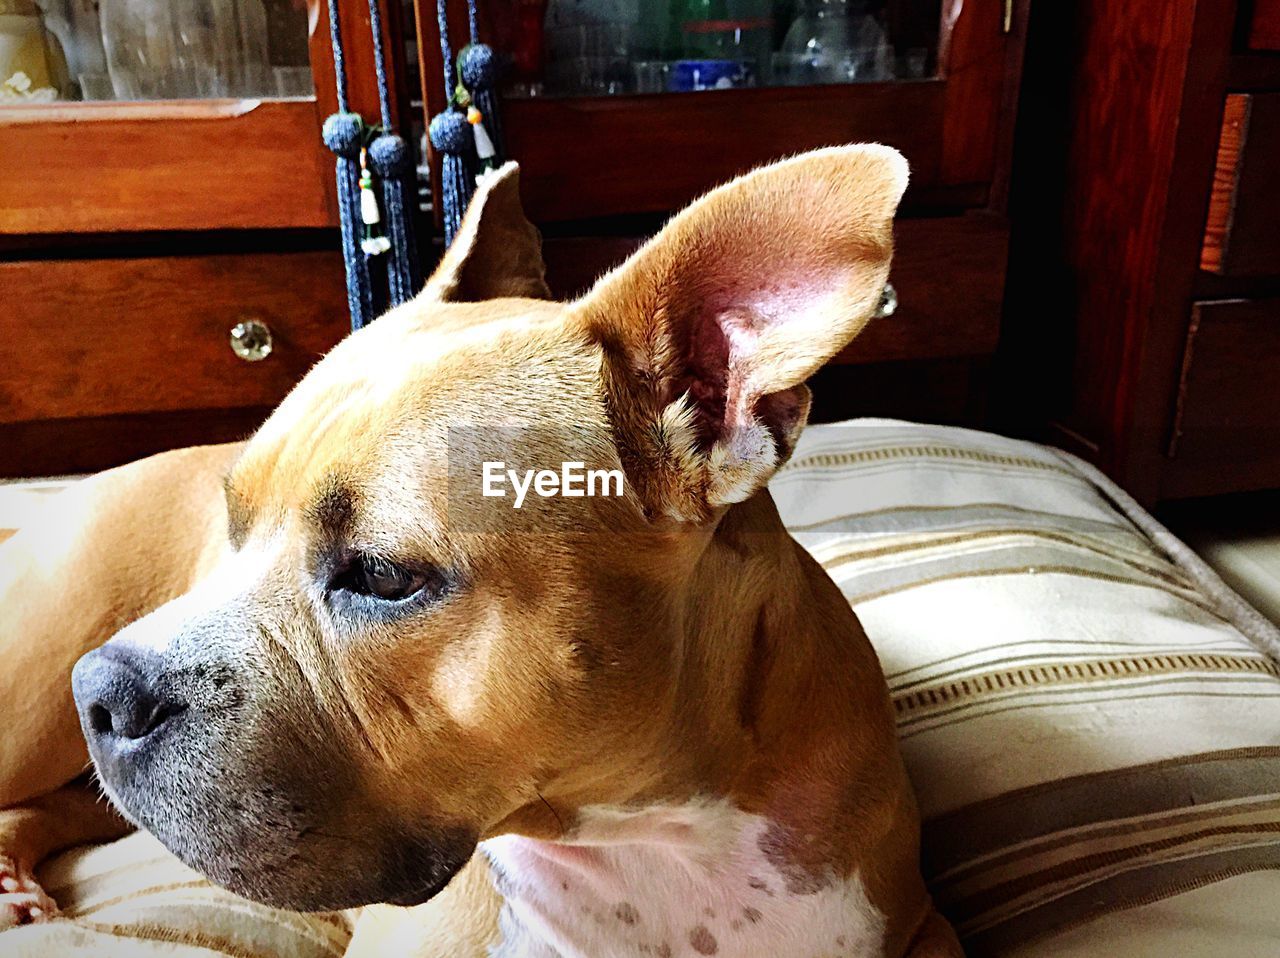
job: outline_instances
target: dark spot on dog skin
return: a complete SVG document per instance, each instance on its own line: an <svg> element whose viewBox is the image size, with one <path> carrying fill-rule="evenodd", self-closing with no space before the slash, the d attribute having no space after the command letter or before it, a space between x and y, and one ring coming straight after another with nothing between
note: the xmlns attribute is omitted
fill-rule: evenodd
<svg viewBox="0 0 1280 958"><path fill-rule="evenodd" d="M715 955L718 951L718 943L710 931L705 926L699 925L690 931L689 936L690 943L694 950L702 955Z"/></svg>
<svg viewBox="0 0 1280 958"><path fill-rule="evenodd" d="M754 890L762 891L770 897L774 897L774 893L765 881L756 877L750 877L748 880L748 886Z"/></svg>
<svg viewBox="0 0 1280 958"><path fill-rule="evenodd" d="M715 913L713 909L709 907L704 907L703 911L703 915L708 918L715 919Z"/></svg>
<svg viewBox="0 0 1280 958"><path fill-rule="evenodd" d="M670 944L664 943L656 947L654 953L657 958L672 958L673 954Z"/></svg>
<svg viewBox="0 0 1280 958"><path fill-rule="evenodd" d="M562 881L561 884L562 890L567 891L569 890L569 883L566 881Z"/></svg>
<svg viewBox="0 0 1280 958"><path fill-rule="evenodd" d="M831 885L830 875L825 872L814 872L797 863L792 856L799 843L792 830L776 822L772 822L758 841L758 847L768 860L782 875L788 892L793 895L804 896L815 894Z"/></svg>
<svg viewBox="0 0 1280 958"><path fill-rule="evenodd" d="M762 913L758 910L752 907L748 907L743 909L743 914L746 919L753 924L758 923L762 917Z"/></svg>
<svg viewBox="0 0 1280 958"><path fill-rule="evenodd" d="M640 916L634 906L625 902L618 905L615 910L615 915L619 921L629 926L636 924Z"/></svg>
<svg viewBox="0 0 1280 958"><path fill-rule="evenodd" d="M741 920L733 919L730 924L731 930L735 932L741 930L742 926Z"/></svg>
<svg viewBox="0 0 1280 958"><path fill-rule="evenodd" d="M845 936L841 935L836 938L836 945L841 948L844 948L846 945L846 940Z"/></svg>

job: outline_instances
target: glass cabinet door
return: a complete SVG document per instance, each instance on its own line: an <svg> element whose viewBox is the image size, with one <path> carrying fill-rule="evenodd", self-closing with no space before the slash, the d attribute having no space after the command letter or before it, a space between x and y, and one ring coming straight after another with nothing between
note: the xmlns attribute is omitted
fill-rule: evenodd
<svg viewBox="0 0 1280 958"><path fill-rule="evenodd" d="M940 15L939 0L518 0L512 7L495 11L502 25L512 66L509 96L590 96L690 92L706 90L861 83L925 78L936 70Z"/></svg>
<svg viewBox="0 0 1280 958"><path fill-rule="evenodd" d="M308 50L308 16L305 0L38 0L0 0L0 102L188 100L214 98L291 98L312 96L314 88Z"/></svg>
<svg viewBox="0 0 1280 958"><path fill-rule="evenodd" d="M506 65L500 120L507 154L521 162L523 203L535 222L585 223L602 217L661 214L677 209L701 193L758 165L809 149L859 142L882 142L902 150L913 168L906 207L962 209L983 207L1004 181L999 167L1002 120L1015 107L1028 0L880 0L479 0L480 38L494 46ZM445 108L434 2L417 0L425 97L429 116ZM454 50L469 34L464 3L448 0L446 6Z"/></svg>

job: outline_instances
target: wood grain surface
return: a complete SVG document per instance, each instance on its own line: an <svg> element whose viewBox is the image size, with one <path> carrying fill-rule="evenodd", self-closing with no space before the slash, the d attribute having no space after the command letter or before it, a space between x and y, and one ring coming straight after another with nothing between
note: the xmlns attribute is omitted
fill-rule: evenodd
<svg viewBox="0 0 1280 958"><path fill-rule="evenodd" d="M0 263L0 286L9 300L23 303L22 312L5 323L0 370L0 424L181 410L272 406L349 329L341 259L337 253L318 252L275 255L154 258L123 260L55 260ZM232 352L228 333L238 320L251 318L266 323L275 337L272 354L260 362L246 362Z"/></svg>

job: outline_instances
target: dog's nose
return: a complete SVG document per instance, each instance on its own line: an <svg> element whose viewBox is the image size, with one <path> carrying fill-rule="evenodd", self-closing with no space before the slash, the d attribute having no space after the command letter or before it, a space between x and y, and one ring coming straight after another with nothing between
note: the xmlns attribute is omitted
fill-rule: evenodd
<svg viewBox="0 0 1280 958"><path fill-rule="evenodd" d="M90 745L107 752L155 735L169 719L183 710L186 706L160 690L155 668L144 658L127 650L107 646L84 655L73 668L72 685L84 734Z"/></svg>

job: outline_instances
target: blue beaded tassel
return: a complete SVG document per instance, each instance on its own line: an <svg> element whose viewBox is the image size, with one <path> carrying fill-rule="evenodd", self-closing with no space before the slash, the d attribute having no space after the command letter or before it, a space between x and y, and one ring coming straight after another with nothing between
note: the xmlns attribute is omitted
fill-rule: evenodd
<svg viewBox="0 0 1280 958"><path fill-rule="evenodd" d="M421 289L423 280L414 231L415 189L412 157L407 144L393 129L378 0L369 0L382 126L370 127L349 105L338 0L328 0L329 17L339 111L325 120L322 136L327 147L335 154L342 251L345 265L352 329L359 329L371 322L383 307L409 301ZM376 259L389 253L389 260Z"/></svg>
<svg viewBox="0 0 1280 958"><path fill-rule="evenodd" d="M456 65L458 82L453 81L454 63L448 36L446 0L437 0L437 15L448 107L430 121L429 136L433 147L441 157L442 220L446 245L452 242L475 189L476 178L502 163L501 132L496 99L497 63L492 48L478 41L476 0L468 0L470 43L459 52Z"/></svg>
<svg viewBox="0 0 1280 958"><path fill-rule="evenodd" d="M414 212L416 204L416 185L413 181L414 163L408 144L395 132L391 115L389 91L382 41L382 30L378 0L370 0L370 21L373 38L382 126L381 134L375 138L368 148L368 160L381 185L382 201L391 256L387 270L388 298L392 307L407 302L419 293L423 283L414 227Z"/></svg>
<svg viewBox="0 0 1280 958"><path fill-rule="evenodd" d="M432 145L441 156L441 173L442 219L445 243L450 245L459 228L462 216L474 190L474 179L469 169L474 151L474 137L463 114L450 109L434 117L429 126L429 135Z"/></svg>
<svg viewBox="0 0 1280 958"><path fill-rule="evenodd" d="M350 111L347 90L344 55L336 0L331 0L328 4L338 106L338 112L327 118L323 125L322 138L326 145L336 155L336 181L341 229L341 246L345 267L349 308L353 330L360 328L372 319L373 307L369 272L357 232L360 216L358 157L364 141L364 124L360 115Z"/></svg>

